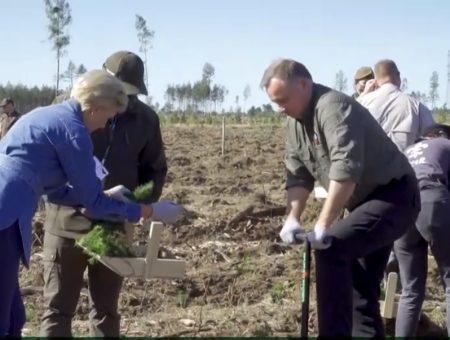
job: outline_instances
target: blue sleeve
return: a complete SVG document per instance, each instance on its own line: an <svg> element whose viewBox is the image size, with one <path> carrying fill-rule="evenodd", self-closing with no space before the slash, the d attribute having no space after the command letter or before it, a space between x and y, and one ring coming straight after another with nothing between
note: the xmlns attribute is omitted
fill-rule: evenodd
<svg viewBox="0 0 450 340"><path fill-rule="evenodd" d="M80 203L76 196L73 195L74 192L70 186L66 185L66 186L60 188L46 195L46 200L50 202L58 205L71 206L75 206L80 205Z"/></svg>
<svg viewBox="0 0 450 340"><path fill-rule="evenodd" d="M95 173L95 164L93 158L93 147L89 135L85 134L71 139L68 143L61 143L57 148L58 157L60 162L69 182L72 187L67 187L54 194L51 198L60 202L73 203L68 205L82 205L88 210L92 218L101 218L107 216L111 216L136 221L140 219L140 205L135 203L128 203L107 197L102 190L101 183Z"/></svg>

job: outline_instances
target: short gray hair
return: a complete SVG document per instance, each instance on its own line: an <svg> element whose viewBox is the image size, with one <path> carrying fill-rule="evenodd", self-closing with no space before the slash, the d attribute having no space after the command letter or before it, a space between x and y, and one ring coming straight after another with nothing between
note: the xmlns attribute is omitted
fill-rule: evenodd
<svg viewBox="0 0 450 340"><path fill-rule="evenodd" d="M375 64L374 69L374 70L376 77L388 76L393 77L399 77L400 73L396 64L393 60L389 59L382 59Z"/></svg>
<svg viewBox="0 0 450 340"><path fill-rule="evenodd" d="M290 59L278 59L271 63L271 64L265 71L261 80L260 85L263 89L267 87L272 79L275 78L285 81L289 81L293 79L298 77L307 78L312 80L312 77L307 68L302 64L294 60Z"/></svg>
<svg viewBox="0 0 450 340"><path fill-rule="evenodd" d="M87 72L80 76L74 85L70 96L79 102L83 111L89 109L93 105L103 102L111 103L118 106L118 112L124 112L128 103L128 98L124 87L120 80L115 77L104 70L95 69Z"/></svg>

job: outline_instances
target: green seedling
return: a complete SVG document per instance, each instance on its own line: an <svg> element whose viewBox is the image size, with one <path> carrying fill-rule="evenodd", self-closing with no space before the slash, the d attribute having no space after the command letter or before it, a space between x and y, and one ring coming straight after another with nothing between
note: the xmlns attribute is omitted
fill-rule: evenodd
<svg viewBox="0 0 450 340"><path fill-rule="evenodd" d="M135 188L135 190L129 194L124 195L131 200L140 203L148 199L151 195L153 191L154 184L153 181L151 181L147 183L139 186Z"/></svg>
<svg viewBox="0 0 450 340"><path fill-rule="evenodd" d="M279 281L274 284L271 289L270 294L272 301L276 303L279 302L284 298L286 298L292 289L287 281L281 282L283 281Z"/></svg>
<svg viewBox="0 0 450 340"><path fill-rule="evenodd" d="M249 252L245 252L243 256L243 258L237 268L237 272L241 275L247 273L248 273L253 269L252 260L252 254Z"/></svg>
<svg viewBox="0 0 450 340"><path fill-rule="evenodd" d="M99 221L94 221L91 230L77 241L77 245L83 248L84 252L89 256L89 263L94 265L97 261L97 256L124 257L135 257L137 256L129 245L126 244L123 223L115 223L101 220ZM136 188L129 197L130 200L137 202L143 202L151 196L153 189L153 180Z"/></svg>
<svg viewBox="0 0 450 340"><path fill-rule="evenodd" d="M184 291L182 290L178 290L177 293L177 305L181 308L185 308L187 307L188 299L188 294Z"/></svg>
<svg viewBox="0 0 450 340"><path fill-rule="evenodd" d="M383 284L381 284L380 289L380 300L383 300L384 301L386 296L385 287L385 285Z"/></svg>
<svg viewBox="0 0 450 340"><path fill-rule="evenodd" d="M96 263L96 255L116 257L135 257L135 255L131 248L123 242L124 233L120 231L121 223L119 225L107 222L107 223L101 221L95 225L91 231L77 241L77 244L85 249L85 251L90 257L88 261L91 265Z"/></svg>

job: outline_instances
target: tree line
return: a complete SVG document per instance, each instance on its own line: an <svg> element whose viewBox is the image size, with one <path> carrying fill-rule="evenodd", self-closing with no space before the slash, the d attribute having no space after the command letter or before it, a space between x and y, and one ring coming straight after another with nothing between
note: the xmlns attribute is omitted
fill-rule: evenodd
<svg viewBox="0 0 450 340"><path fill-rule="evenodd" d="M15 85L10 84L0 85L0 97L10 97L14 99L18 110L25 112L29 111L35 107L49 104L57 94L61 93L61 84L65 84L66 88L71 88L77 77L87 71L86 67L81 63L77 65L74 61L69 60L65 71L61 71L61 59L67 55L67 48L70 43L70 36L68 29L73 20L69 0L43 0L45 11L48 21L48 40L52 43L52 48L55 52L56 64L55 86L28 87L21 84ZM156 110L164 114L174 113L183 116L187 114L199 114L204 116L216 113L230 113L247 114L251 116L267 113L274 113L271 104L265 104L259 107L253 106L247 109L247 102L251 95L251 88L247 84L241 94L234 95L234 105L227 108L222 107L229 92L225 86L214 82L215 68L211 63L206 62L203 67L201 75L197 81L180 84L171 84L167 86L165 93L165 104L152 103L151 97L147 97L146 103L153 105ZM140 51L143 55L145 66L145 82L148 88L148 73L149 51L152 47L152 41L156 33L148 28L147 21L140 15L136 14L135 21L135 27ZM408 92L413 96L417 98L423 103L428 104L441 116L448 111L445 106L441 108L436 108L436 104L439 99L439 76L435 70L430 77L430 86L428 94L417 91ZM335 84L334 88L342 92L352 91L347 78L341 69L336 74ZM408 88L408 79L402 78L402 90L406 92Z"/></svg>
<svg viewBox="0 0 450 340"><path fill-rule="evenodd" d="M40 87L34 86L35 87L30 87L20 84L12 85L10 82L5 85L0 85L0 98L4 98L9 97L14 100L17 111L24 113L28 112L37 107L41 106L45 106L50 104L54 98L55 93L53 87L44 85Z"/></svg>
<svg viewBox="0 0 450 340"><path fill-rule="evenodd" d="M215 73L215 69L213 65L209 63L205 63L202 72L202 78L194 83L188 82L189 83L168 85L165 93L166 103L162 109L163 111L168 112L175 111L183 113L190 112L200 112L204 114L211 112L216 112L221 109L221 106L224 101L228 91L225 87L219 84L214 84L213 80Z"/></svg>

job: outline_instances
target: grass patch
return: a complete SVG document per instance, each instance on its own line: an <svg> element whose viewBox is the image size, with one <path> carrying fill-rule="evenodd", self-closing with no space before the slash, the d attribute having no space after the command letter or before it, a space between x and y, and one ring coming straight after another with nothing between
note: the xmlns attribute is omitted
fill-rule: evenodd
<svg viewBox="0 0 450 340"><path fill-rule="evenodd" d="M178 290L177 293L177 306L181 308L185 308L187 307L188 299L188 295L185 291L181 290Z"/></svg>
<svg viewBox="0 0 450 340"><path fill-rule="evenodd" d="M270 291L270 295L272 300L272 302L277 303L288 296L292 290L292 288L287 281L277 281L272 287Z"/></svg>

